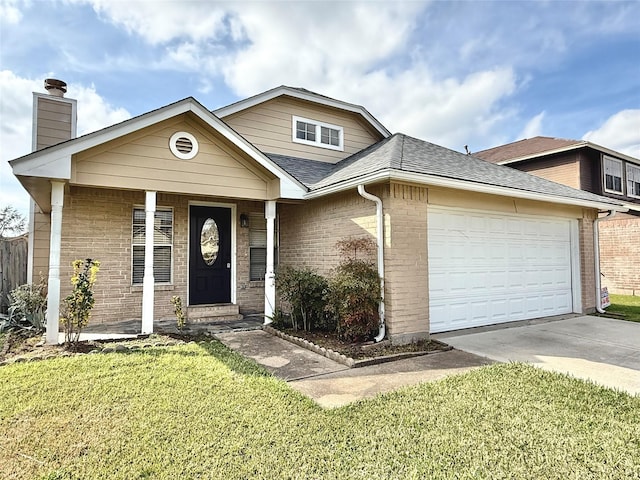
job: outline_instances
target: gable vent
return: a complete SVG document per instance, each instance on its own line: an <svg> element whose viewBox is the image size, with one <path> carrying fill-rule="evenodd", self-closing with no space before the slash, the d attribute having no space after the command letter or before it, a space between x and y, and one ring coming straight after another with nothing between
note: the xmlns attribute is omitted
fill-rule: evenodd
<svg viewBox="0 0 640 480"><path fill-rule="evenodd" d="M196 138L192 134L185 132L176 132L171 137L169 143L170 149L174 156L181 159L186 160L192 159L197 155L199 146Z"/></svg>

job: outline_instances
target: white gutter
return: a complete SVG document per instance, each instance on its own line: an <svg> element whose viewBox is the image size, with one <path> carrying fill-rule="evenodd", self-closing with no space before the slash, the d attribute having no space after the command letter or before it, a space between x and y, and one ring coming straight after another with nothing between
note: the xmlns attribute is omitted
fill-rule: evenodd
<svg viewBox="0 0 640 480"><path fill-rule="evenodd" d="M365 191L365 187L362 183L357 186L358 193L364 198L376 203L377 237L377 254L378 274L380 279L381 297L379 305L379 333L373 340L377 343L384 339L386 330L385 321L384 290L384 241L383 218L383 207L381 199Z"/></svg>
<svg viewBox="0 0 640 480"><path fill-rule="evenodd" d="M606 216L598 218L594 221L593 228L594 250L595 276L596 304L596 309L598 313L603 314L607 312L602 308L601 297L601 282L600 278L601 274L600 267L599 238L599 230L598 225L601 220L612 218L616 212L615 210L610 210Z"/></svg>

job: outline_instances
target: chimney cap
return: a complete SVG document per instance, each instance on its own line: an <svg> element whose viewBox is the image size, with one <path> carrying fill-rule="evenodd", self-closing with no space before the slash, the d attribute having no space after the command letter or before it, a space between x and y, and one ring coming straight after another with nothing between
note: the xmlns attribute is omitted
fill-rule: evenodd
<svg viewBox="0 0 640 480"><path fill-rule="evenodd" d="M44 87L50 95L61 97L64 97L64 95L67 91L67 86L66 82L57 79L49 78L44 80Z"/></svg>

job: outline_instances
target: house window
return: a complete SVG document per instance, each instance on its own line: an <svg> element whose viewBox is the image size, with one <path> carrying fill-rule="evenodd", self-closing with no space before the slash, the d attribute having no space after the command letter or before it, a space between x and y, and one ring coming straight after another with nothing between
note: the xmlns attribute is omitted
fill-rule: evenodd
<svg viewBox="0 0 640 480"><path fill-rule="evenodd" d="M169 208L158 208L154 215L154 275L155 283L171 283L173 236L173 211ZM134 208L133 212L132 229L132 284L142 284L144 275L145 239L146 222L145 221L145 212L144 208Z"/></svg>
<svg viewBox="0 0 640 480"><path fill-rule="evenodd" d="M622 161L609 157L604 157L605 192L616 193L623 194L622 184Z"/></svg>
<svg viewBox="0 0 640 480"><path fill-rule="evenodd" d="M251 281L260 281L264 280L266 272L267 236L266 223L267 221L262 214L249 214L249 237L250 269L249 276ZM278 245L277 240L278 236L276 227L274 231L274 263L277 264L278 252Z"/></svg>
<svg viewBox="0 0 640 480"><path fill-rule="evenodd" d="M339 126L329 124L296 116L293 116L293 123L292 127L293 133L293 142L300 143L326 148L343 151L343 128Z"/></svg>
<svg viewBox="0 0 640 480"><path fill-rule="evenodd" d="M640 198L640 166L638 166L627 163L626 169L627 183L627 195L633 197Z"/></svg>

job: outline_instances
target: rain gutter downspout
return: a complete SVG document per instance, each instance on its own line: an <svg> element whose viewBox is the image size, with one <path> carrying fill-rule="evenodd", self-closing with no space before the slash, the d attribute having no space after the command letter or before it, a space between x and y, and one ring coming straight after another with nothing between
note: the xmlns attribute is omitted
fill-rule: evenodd
<svg viewBox="0 0 640 480"><path fill-rule="evenodd" d="M611 210L603 217L599 217L594 220L593 233L594 241L595 279L596 301L596 309L598 313L603 314L607 312L602 308L601 297L601 280L599 242L599 229L598 225L601 220L612 218L616 214L616 210Z"/></svg>
<svg viewBox="0 0 640 480"><path fill-rule="evenodd" d="M366 191L364 185L360 184L357 187L358 193L364 198L376 203L377 237L377 259L378 275L380 279L381 297L379 305L379 333L373 340L377 343L384 339L386 330L385 319L384 292L384 242L383 219L383 209L382 200Z"/></svg>

